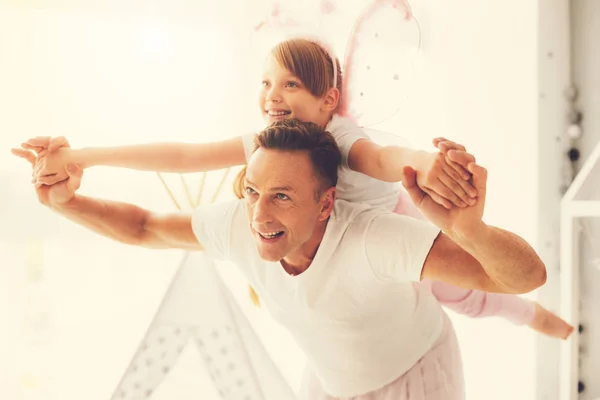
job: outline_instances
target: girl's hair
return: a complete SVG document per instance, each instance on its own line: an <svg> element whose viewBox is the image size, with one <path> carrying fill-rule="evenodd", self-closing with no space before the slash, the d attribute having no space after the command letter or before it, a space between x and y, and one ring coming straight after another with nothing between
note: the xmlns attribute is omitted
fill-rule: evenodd
<svg viewBox="0 0 600 400"><path fill-rule="evenodd" d="M233 184L233 191L236 197L240 199L244 198L244 180L246 173L246 166L244 166L238 173L235 178ZM249 296L252 302L255 306L260 307L260 298L251 285L248 285Z"/></svg>
<svg viewBox="0 0 600 400"><path fill-rule="evenodd" d="M335 58L323 45L311 40L299 38L295 38L280 42L270 51L280 65L288 70L294 75L299 78L305 87L316 97L320 98L326 94L329 89L333 87L334 81L339 93L338 105L341 104L342 92L342 73L339 59Z"/></svg>

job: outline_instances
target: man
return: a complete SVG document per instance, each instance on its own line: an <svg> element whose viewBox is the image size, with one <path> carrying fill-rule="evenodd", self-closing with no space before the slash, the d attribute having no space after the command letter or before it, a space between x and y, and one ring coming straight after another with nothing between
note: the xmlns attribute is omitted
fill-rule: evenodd
<svg viewBox="0 0 600 400"><path fill-rule="evenodd" d="M448 210L434 202L416 186L414 170L405 169L403 182L412 200L426 217L437 226L369 207L334 199L341 156L333 138L316 125L295 120L285 120L274 124L256 137L257 148L248 163L245 180L245 199L201 207L192 214L157 214L132 205L95 199L75 194L81 179L81 170L72 166L69 180L50 186L37 188L40 201L55 211L105 236L125 243L154 248L176 248L205 251L214 258L234 261L257 291L275 319L288 329L305 352L319 383L331 396L350 397L380 390L388 385L404 385L402 378L436 349L448 348L451 355L457 345L435 299L415 291L411 283L425 278L481 290L522 294L541 286L545 280L545 267L535 252L524 240L513 234L485 224L481 221L485 200L486 170L472 163L468 167L480 197L476 206ZM447 364L456 381L444 389L445 399L460 398L461 364L455 358ZM26 157L35 164L35 156L30 152Z"/></svg>

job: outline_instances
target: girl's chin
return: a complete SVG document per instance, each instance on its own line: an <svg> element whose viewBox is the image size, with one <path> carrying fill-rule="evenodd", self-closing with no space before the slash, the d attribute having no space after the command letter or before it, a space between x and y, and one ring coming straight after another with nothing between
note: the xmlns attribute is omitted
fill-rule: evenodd
<svg viewBox="0 0 600 400"><path fill-rule="evenodd" d="M265 122L269 125L275 122L280 121L287 119L292 118L292 114L288 114L280 116L274 116L266 114L265 117Z"/></svg>

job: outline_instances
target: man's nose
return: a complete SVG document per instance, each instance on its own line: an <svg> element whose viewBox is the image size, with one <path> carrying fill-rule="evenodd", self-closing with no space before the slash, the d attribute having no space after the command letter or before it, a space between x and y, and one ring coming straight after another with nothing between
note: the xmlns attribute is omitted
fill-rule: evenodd
<svg viewBox="0 0 600 400"><path fill-rule="evenodd" d="M260 198L254 203L253 208L253 221L258 224L264 224L272 222L272 217L270 211L270 206L268 201L264 198Z"/></svg>

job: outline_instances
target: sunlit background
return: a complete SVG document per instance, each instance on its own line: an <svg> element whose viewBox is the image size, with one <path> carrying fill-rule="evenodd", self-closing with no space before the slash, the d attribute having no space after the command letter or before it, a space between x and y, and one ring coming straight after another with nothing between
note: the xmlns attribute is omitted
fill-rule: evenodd
<svg viewBox="0 0 600 400"><path fill-rule="evenodd" d="M264 5L249 1L102 1L76 0L18 2L0 1L0 222L0 398L20 400L103 400L109 398L153 317L183 256L179 251L153 251L115 243L64 220L39 205L30 184L30 166L10 155L8 149L37 135L66 136L74 147L169 141L204 142L236 136L262 127L255 98L260 82L257 74L265 57L265 47L252 29ZM533 183L538 177L537 100L537 3L512 0L500 2L475 1L449 2L417 0L411 3L421 28L421 45L413 60L414 70L401 97L401 109L376 128L398 134L416 146L429 149L432 137L445 136L465 144L488 169L490 178L485 221L513 230L535 244L538 240L537 215L538 194ZM536 394L536 350L533 332L497 319L473 320L450 314L458 332L465 366L468 399L531 400ZM82 194L129 202L161 212L175 209L156 174L95 167L85 172ZM288 383L297 389L305 358L286 332L271 320L267 312L250 305L244 281L233 268L224 266L223 276ZM184 351L181 361L151 398L156 399L219 399L194 348ZM352 24L367 0L338 1L340 28L320 27L341 54ZM185 205L178 178L171 176L166 180ZM197 177L188 177L196 191ZM200 310L209 304L188 304Z"/></svg>

